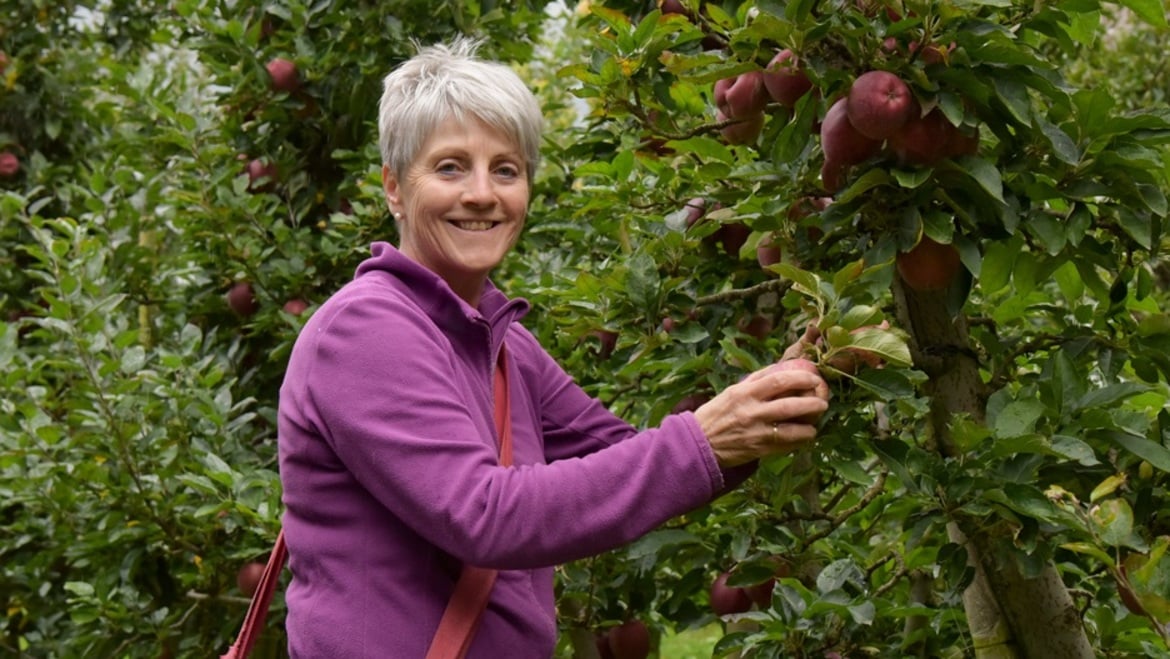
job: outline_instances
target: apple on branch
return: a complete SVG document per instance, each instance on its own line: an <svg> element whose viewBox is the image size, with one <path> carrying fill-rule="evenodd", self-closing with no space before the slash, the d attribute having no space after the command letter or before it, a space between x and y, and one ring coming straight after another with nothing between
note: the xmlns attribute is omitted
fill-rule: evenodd
<svg viewBox="0 0 1170 659"><path fill-rule="evenodd" d="M631 619L608 630L607 641L613 659L645 659L649 656L651 648L651 636L648 627L641 620Z"/></svg>
<svg viewBox="0 0 1170 659"><path fill-rule="evenodd" d="M813 86L807 75L800 66L798 57L789 49L783 49L778 52L769 63L763 75L763 82L766 90L771 98L777 103L784 107L790 108L794 107L798 100L811 90Z"/></svg>
<svg viewBox="0 0 1170 659"><path fill-rule="evenodd" d="M895 133L913 114L917 104L908 86L896 75L887 71L875 70L864 73L855 80L846 97L846 112L850 123L862 135L873 140L885 140Z"/></svg>
<svg viewBox="0 0 1170 659"><path fill-rule="evenodd" d="M15 177L20 172L21 166L21 162L19 158L15 153L6 150L0 153L0 178L6 179Z"/></svg>
<svg viewBox="0 0 1170 659"><path fill-rule="evenodd" d="M300 88L298 69L295 63L285 58L274 58L265 65L270 78L270 86L273 91L293 94Z"/></svg>
<svg viewBox="0 0 1170 659"><path fill-rule="evenodd" d="M907 252L898 254L895 261L898 274L910 289L917 291L939 291L947 289L961 268L961 259L958 251L953 245L940 243L924 235L917 245Z"/></svg>
<svg viewBox="0 0 1170 659"><path fill-rule="evenodd" d="M718 575L712 583L709 592L711 607L715 614L721 616L743 613L751 609L753 601L742 588L726 585L731 573L726 571Z"/></svg>
<svg viewBox="0 0 1170 659"><path fill-rule="evenodd" d="M255 297L252 285L246 281L238 281L232 285L226 295L226 298L229 308L237 314L243 317L248 317L253 315L259 310L259 305Z"/></svg>

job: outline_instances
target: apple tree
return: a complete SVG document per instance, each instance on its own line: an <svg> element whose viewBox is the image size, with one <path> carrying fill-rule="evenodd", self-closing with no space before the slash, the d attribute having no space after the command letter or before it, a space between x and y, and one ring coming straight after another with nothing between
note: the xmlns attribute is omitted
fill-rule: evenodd
<svg viewBox="0 0 1170 659"><path fill-rule="evenodd" d="M676 629L722 621L727 632L715 651L756 656L932 656L1023 657L1160 656L1170 637L1170 531L1166 495L1170 458L1165 263L1170 114L1155 85L1141 85L1159 51L1134 46L1165 37L1166 19L1161 3L883 2L648 2L596 0L579 4L573 34L586 44L563 68L584 108L573 139L554 149L525 239L507 270L514 288L536 301L538 332L588 388L628 418L653 423L772 361L811 326L810 353L836 392L816 449L764 461L743 488L619 551L562 569L559 596L568 654L598 656L591 637L633 617ZM712 611L711 583L725 571L731 588L772 583L771 594L740 612ZM1102 51L1107 38L1114 52L1149 53L1126 65Z"/></svg>

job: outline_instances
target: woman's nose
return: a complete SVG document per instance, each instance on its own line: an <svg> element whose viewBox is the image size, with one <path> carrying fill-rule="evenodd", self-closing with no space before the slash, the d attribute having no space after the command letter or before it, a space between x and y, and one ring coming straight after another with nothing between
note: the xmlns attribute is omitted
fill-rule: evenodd
<svg viewBox="0 0 1170 659"><path fill-rule="evenodd" d="M478 207L490 205L495 201L495 194L490 172L477 168L466 180L466 184L462 196L465 204Z"/></svg>

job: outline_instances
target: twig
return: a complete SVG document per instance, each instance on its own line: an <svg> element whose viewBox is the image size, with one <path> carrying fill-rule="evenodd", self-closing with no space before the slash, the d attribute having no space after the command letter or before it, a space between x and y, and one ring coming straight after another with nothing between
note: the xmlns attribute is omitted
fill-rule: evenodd
<svg viewBox="0 0 1170 659"><path fill-rule="evenodd" d="M735 289L723 292L699 297L696 301L697 305L703 306L725 302L735 301L758 296L774 291L781 293L786 292L792 285L792 281L780 279L772 279L745 289Z"/></svg>
<svg viewBox="0 0 1170 659"><path fill-rule="evenodd" d="M847 519L874 501L882 493L889 471L884 469L878 476L874 484L870 486L858 502L842 511L831 519L828 526L808 536L804 541L805 548L818 540L828 536Z"/></svg>
<svg viewBox="0 0 1170 659"><path fill-rule="evenodd" d="M189 599L201 601L213 601L233 603L246 605L250 605L252 600L248 598L230 595L210 595L205 593L201 593L190 589L185 595Z"/></svg>

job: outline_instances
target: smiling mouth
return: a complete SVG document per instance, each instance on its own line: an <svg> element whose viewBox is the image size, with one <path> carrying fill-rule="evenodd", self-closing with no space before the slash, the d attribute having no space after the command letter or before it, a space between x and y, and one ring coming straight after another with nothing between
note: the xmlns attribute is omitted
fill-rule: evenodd
<svg viewBox="0 0 1170 659"><path fill-rule="evenodd" d="M448 222L461 230L470 231L486 231L494 227L496 223L489 221L458 221L452 220Z"/></svg>

